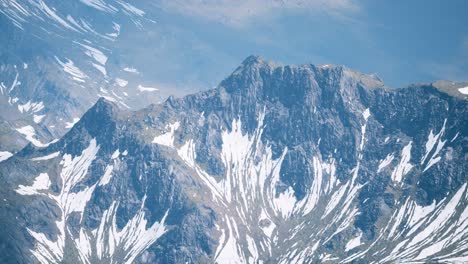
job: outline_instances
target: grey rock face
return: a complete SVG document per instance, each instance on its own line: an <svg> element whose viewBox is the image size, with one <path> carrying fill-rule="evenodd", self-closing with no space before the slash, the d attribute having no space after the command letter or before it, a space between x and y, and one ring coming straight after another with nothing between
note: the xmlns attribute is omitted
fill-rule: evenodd
<svg viewBox="0 0 468 264"><path fill-rule="evenodd" d="M416 85L401 89L390 89L378 78L362 74L341 66L277 66L252 55L215 89L177 99L172 97L163 102L135 112L119 110L114 103L100 99L61 140L44 148L28 146L0 165L2 226L1 243L2 262L66 262L103 263L119 262L154 263L253 263L382 262L455 262L467 259L468 220L466 212L468 197L466 167L467 100L458 90L463 84L441 89L439 84Z"/></svg>

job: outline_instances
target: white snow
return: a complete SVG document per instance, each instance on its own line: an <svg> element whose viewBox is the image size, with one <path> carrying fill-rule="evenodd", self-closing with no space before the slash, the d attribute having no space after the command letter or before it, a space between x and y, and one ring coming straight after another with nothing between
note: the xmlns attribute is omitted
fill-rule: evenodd
<svg viewBox="0 0 468 264"><path fill-rule="evenodd" d="M336 207L343 197L344 194L348 187L348 183L339 188L338 191L334 192L329 202L326 207L324 214L322 217L322 219L328 215L331 211L336 208Z"/></svg>
<svg viewBox="0 0 468 264"><path fill-rule="evenodd" d="M382 160L378 167L377 173L380 173L382 169L383 169L389 165L393 160L394 158L393 154L388 154L384 160Z"/></svg>
<svg viewBox="0 0 468 264"><path fill-rule="evenodd" d="M185 144L180 147L178 151L177 151L179 156L187 163L192 167L195 167L196 165L195 160L196 158L195 145L192 139L189 139Z"/></svg>
<svg viewBox="0 0 468 264"><path fill-rule="evenodd" d="M433 203L431 205L425 206L421 206L415 203L414 204L414 208L410 218L409 219L408 224L409 222L409 226L414 226L419 220L424 218L430 213L434 211L436 207L436 204L434 200ZM410 234L411 232L407 233Z"/></svg>
<svg viewBox="0 0 468 264"><path fill-rule="evenodd" d="M87 78L87 75L85 74L76 66L75 65L73 61L67 58L64 59L68 60L66 62L62 62L61 60L56 57L55 56L56 61L62 66L63 70L71 76L73 80L77 81L78 82L85 82L85 80L83 79Z"/></svg>
<svg viewBox="0 0 468 264"><path fill-rule="evenodd" d="M361 141L360 145L359 150L362 151L364 146L365 140L365 136L367 124L367 121L370 115L370 111L368 107L362 114L365 120L364 126L363 124L361 127ZM362 153L358 156L361 158L362 158Z"/></svg>
<svg viewBox="0 0 468 264"><path fill-rule="evenodd" d="M370 116L370 111L368 107L366 110L365 108L365 110L362 114L365 120L367 121Z"/></svg>
<svg viewBox="0 0 468 264"><path fill-rule="evenodd" d="M35 161L41 161L48 160L58 157L60 153L59 151L52 153L45 156L33 158L30 160Z"/></svg>
<svg viewBox="0 0 468 264"><path fill-rule="evenodd" d="M108 59L108 58L103 52L98 49L85 44L79 43L80 45L86 49L85 54L92 58L97 62L102 65L105 65Z"/></svg>
<svg viewBox="0 0 468 264"><path fill-rule="evenodd" d="M215 254L215 259L219 262L234 260L244 263L256 258L254 243L248 243L248 237L239 237L236 230L238 222L243 225L251 221L258 224L265 238L258 238L255 245L258 252L271 252L279 239L275 234L276 225L274 220L291 218L298 219L302 216L316 214L320 217L324 214L324 204L328 203L326 213L337 212L323 219L327 226L322 229L318 229L311 223L311 227L315 234L333 233L332 237L352 225L355 216L359 214L359 210L355 205L355 200L359 193L361 186L357 181L359 170L359 162L354 169L352 179L343 185L335 176L336 168L334 159L330 158L329 162L322 161L320 155L315 155L310 158L313 164L313 181L305 196L302 200L297 201L292 186L287 186L280 192L276 186L285 184L280 180L280 168L288 149L284 149L282 155L273 160L271 148L261 140L264 114L258 116L258 127L250 133L244 132L240 119L234 119L229 129L224 130L221 135L222 143L221 158L225 168L225 176L218 180L204 171L196 162L195 144L191 138L177 150L179 156L190 167L195 171L211 193L213 201L236 216L235 221L230 217L221 219L219 244ZM321 242L315 242L298 249L300 253L291 255L288 259L291 263L294 256L305 260L307 256L311 256ZM303 227L309 223L298 223L298 227L289 235L292 240L296 234L303 235ZM172 145L171 133L167 131L166 145ZM259 217L257 211L260 206L261 210ZM244 230L248 232L257 232L252 230Z"/></svg>
<svg viewBox="0 0 468 264"><path fill-rule="evenodd" d="M33 115L33 119L36 124L40 123L42 120L46 115Z"/></svg>
<svg viewBox="0 0 468 264"><path fill-rule="evenodd" d="M62 166L60 174L61 182L60 193L56 194L54 192L48 193L38 191L48 189L50 182L48 176L41 174L39 180L36 180L32 187L21 187L16 191L26 195L44 195L53 200L61 211L59 215L60 219L56 221L56 226L58 230L58 234L56 238L51 240L43 234L34 231L28 228L28 233L37 241L36 246L32 253L41 263L53 263L62 262L67 234L72 235L66 226L67 220L70 214L77 212L82 217L82 213L94 190L95 186L87 187L77 192L72 192L75 186L83 180L87 174L88 169L95 157L99 149L94 138L88 147L82 151L81 155L73 158L70 154L65 154L60 163Z"/></svg>
<svg viewBox="0 0 468 264"><path fill-rule="evenodd" d="M101 65L94 63L92 63L93 67L95 68L105 76L107 76L107 72L105 67Z"/></svg>
<svg viewBox="0 0 468 264"><path fill-rule="evenodd" d="M113 167L113 165L107 165L105 171L105 172L100 181L98 185L101 186L103 186L109 183L111 179L112 175Z"/></svg>
<svg viewBox="0 0 468 264"><path fill-rule="evenodd" d="M40 175L36 177L32 185L30 186L19 185L17 190L15 190L18 194L23 195L34 195L39 194L40 191L47 190L49 189L51 183L49 177L47 173L40 173Z"/></svg>
<svg viewBox="0 0 468 264"><path fill-rule="evenodd" d="M0 92L2 95L8 91L8 89L3 82L0 82Z"/></svg>
<svg viewBox="0 0 468 264"><path fill-rule="evenodd" d="M115 39L116 38L120 35L120 29L121 29L120 25L114 22L113 23L113 27L114 31L115 32L111 33L106 34L106 35Z"/></svg>
<svg viewBox="0 0 468 264"><path fill-rule="evenodd" d="M459 88L458 91L463 94L468 94L468 87L462 87L464 88Z"/></svg>
<svg viewBox="0 0 468 264"><path fill-rule="evenodd" d="M246 262L243 256L239 255L238 248L238 244L235 232L233 232L233 229L236 228L234 220L231 224L231 219L225 216L225 221L228 230L226 234L227 236L224 241L220 241L219 245L220 249L217 249L217 254L215 257L215 263L244 263Z"/></svg>
<svg viewBox="0 0 468 264"><path fill-rule="evenodd" d="M421 160L421 166L425 162L428 156L432 151L437 142L437 145L435 149L435 150L432 154L423 172L427 170L439 161L441 160L441 159L440 155L438 158L438 155L444 146L447 140L442 140L442 138L443 134L444 136L447 119L445 119L442 127L438 134L434 135L432 129L428 135L428 139L425 146L426 148L426 152L422 159Z"/></svg>
<svg viewBox="0 0 468 264"><path fill-rule="evenodd" d="M275 230L276 226L271 220L271 219L267 213L266 213L264 208L263 207L259 218L259 222L262 221L268 220L268 225L266 226L261 227L262 230L265 235L269 238L271 238L274 230Z"/></svg>
<svg viewBox="0 0 468 264"><path fill-rule="evenodd" d="M133 14L138 16L142 16L146 13L145 12L126 2L122 1L118 1L118 2L124 9Z"/></svg>
<svg viewBox="0 0 468 264"><path fill-rule="evenodd" d="M450 199L446 198L442 199L439 203L434 202L427 206L419 206L414 201L409 198L392 217L389 221L394 223L388 239L395 240L404 235L406 239L402 241L395 246L390 254L388 254L382 259L382 263L404 262L405 263L423 263L430 262L429 257L437 257L437 260L442 263L449 263L452 256L458 255L466 249L466 233L468 229L468 208L465 203L468 193L466 189L467 184L465 182ZM398 226L404 226L403 230L396 232ZM446 253L440 254L443 250L451 249ZM383 240L384 245L388 243Z"/></svg>
<svg viewBox="0 0 468 264"><path fill-rule="evenodd" d="M0 151L0 162L6 160L12 156L14 155L10 152L6 151Z"/></svg>
<svg viewBox="0 0 468 264"><path fill-rule="evenodd" d="M18 79L19 75L20 74L16 73L15 78L9 90L10 94L13 90L13 89L19 85L19 83Z"/></svg>
<svg viewBox="0 0 468 264"><path fill-rule="evenodd" d="M36 138L36 134L35 130L32 126L29 125L19 128L16 129L19 133L25 136L25 139L29 141L33 144L38 147L45 147L54 142L47 143L45 144L41 142Z"/></svg>
<svg viewBox="0 0 468 264"><path fill-rule="evenodd" d="M179 128L180 124L177 120L176 122L172 123L174 124L167 125L165 129L168 130L169 128L169 131L161 135L155 137L152 142L153 143L169 147L174 147L173 142L174 144L174 135L175 131Z"/></svg>
<svg viewBox="0 0 468 264"><path fill-rule="evenodd" d="M49 18L50 18L66 28L70 29L74 31L79 31L70 25L57 14L50 8L41 0L38 1L38 2L40 6L39 6Z"/></svg>
<svg viewBox="0 0 468 264"><path fill-rule="evenodd" d="M423 241L432 241L428 238L438 235L436 231L440 228L444 226L443 224L447 222L447 221L452 215L456 213L455 207L457 206L464 193L467 184L465 183L457 192L438 215L435 219L433 219L427 227L422 231L415 236L411 241L408 246L415 245ZM422 250L416 258L417 259L423 259L434 254L438 252L442 248L431 248L431 250ZM433 245L436 243L432 243L429 245Z"/></svg>
<svg viewBox="0 0 468 264"><path fill-rule="evenodd" d="M259 256L257 247L254 239L247 235L246 239L247 239L248 250L249 250L251 257L249 257L249 263L255 263L259 262L257 261Z"/></svg>
<svg viewBox="0 0 468 264"><path fill-rule="evenodd" d="M75 117L72 122L67 122L66 121L65 128L72 128L78 121L79 123L80 118Z"/></svg>
<svg viewBox="0 0 468 264"><path fill-rule="evenodd" d="M116 149L113 154L112 153L111 159L115 159L119 157L120 153L119 149Z"/></svg>
<svg viewBox="0 0 468 264"><path fill-rule="evenodd" d="M130 67L125 67L123 70L127 72L132 73L138 74L139 72L136 68Z"/></svg>
<svg viewBox="0 0 468 264"><path fill-rule="evenodd" d="M401 159L399 163L393 171L391 177L392 180L396 182L401 182L403 178L413 167L413 165L409 163L411 156L412 141L410 141L403 149L401 153Z"/></svg>
<svg viewBox="0 0 468 264"><path fill-rule="evenodd" d="M322 168L319 158L314 156L313 159L314 179L310 190L307 194L298 204L297 208L300 208L303 212L304 215L309 214L315 207L317 205L322 193L322 183L324 182Z"/></svg>
<svg viewBox="0 0 468 264"><path fill-rule="evenodd" d="M283 218L286 218L290 216L297 201L294 195L294 191L291 187L287 187L289 188L284 192L279 194L278 198L275 198L274 203L276 207L277 210L282 214Z"/></svg>
<svg viewBox="0 0 468 264"><path fill-rule="evenodd" d="M147 87L140 85L138 85L137 89L142 92L152 92L160 90L157 88L151 87Z"/></svg>
<svg viewBox="0 0 468 264"><path fill-rule="evenodd" d="M67 15L67 17L66 18L68 22L70 22L73 26L81 31L85 32L86 30L74 19L71 15Z"/></svg>
<svg viewBox="0 0 468 264"><path fill-rule="evenodd" d="M21 113L26 113L30 112L32 113L36 113L40 111L44 108L44 106L43 102L31 102L31 100L24 104L19 104L17 105L18 109Z"/></svg>
<svg viewBox="0 0 468 264"><path fill-rule="evenodd" d="M117 228L116 215L119 203L114 201L111 205L109 209L104 212L100 224L93 237L96 241L96 254L99 259L110 259L109 263L133 263L136 257L139 255L158 239L168 231L164 223L169 211L166 211L160 222L156 221L148 228L145 227L148 225L143 207L135 216L127 222L125 226L120 230ZM115 253L119 247L122 252L123 259L113 259ZM89 263L89 251L85 250L81 255L88 260L83 262ZM142 208L147 199L143 198Z"/></svg>
<svg viewBox="0 0 468 264"><path fill-rule="evenodd" d="M9 100L8 101L10 105L14 104L19 101L19 98L16 97L14 98L9 97Z"/></svg>
<svg viewBox="0 0 468 264"><path fill-rule="evenodd" d="M111 5L105 3L104 1L100 0L81 0L79 1L85 4L98 10L111 13L115 13L117 10L116 8Z"/></svg>
<svg viewBox="0 0 468 264"><path fill-rule="evenodd" d="M117 84L121 87L123 87L127 86L128 82L129 81L120 78L116 78L115 80Z"/></svg>
<svg viewBox="0 0 468 264"><path fill-rule="evenodd" d="M358 233L360 234L356 237L355 237L348 241L348 242L345 247L345 252L346 252L361 245L361 243L362 233Z"/></svg>

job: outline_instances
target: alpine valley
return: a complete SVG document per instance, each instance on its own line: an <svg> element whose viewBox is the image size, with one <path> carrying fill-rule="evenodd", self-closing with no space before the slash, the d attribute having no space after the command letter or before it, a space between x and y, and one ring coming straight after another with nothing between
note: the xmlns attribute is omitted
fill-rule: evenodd
<svg viewBox="0 0 468 264"><path fill-rule="evenodd" d="M324 65L279 65L256 56L247 57L234 72L213 89L182 96L168 96L174 91L155 88L161 76L152 75L151 38L149 31L155 23L150 3L119 0L44 1L40 0L0 0L0 231L0 263L439 263L468 263L468 83L441 81L413 85L398 89L387 87L379 77L360 73L344 66ZM143 42L135 48L135 40Z"/></svg>

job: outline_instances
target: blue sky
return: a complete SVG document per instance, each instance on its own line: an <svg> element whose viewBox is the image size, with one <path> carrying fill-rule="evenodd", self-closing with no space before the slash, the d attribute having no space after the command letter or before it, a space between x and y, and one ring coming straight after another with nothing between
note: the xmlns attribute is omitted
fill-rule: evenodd
<svg viewBox="0 0 468 264"><path fill-rule="evenodd" d="M307 1L293 0L289 1L283 0L196 0L176 1L162 0L156 4L156 14L158 31L165 44L157 44L160 50L161 76L166 83L172 83L176 86L189 86L202 88L215 85L224 78L247 56L253 54L284 64L342 64L365 73L376 73L391 87L402 87L415 82L430 82L440 79L468 82L468 1L458 0L443 1L435 0L390 1L314 0Z"/></svg>

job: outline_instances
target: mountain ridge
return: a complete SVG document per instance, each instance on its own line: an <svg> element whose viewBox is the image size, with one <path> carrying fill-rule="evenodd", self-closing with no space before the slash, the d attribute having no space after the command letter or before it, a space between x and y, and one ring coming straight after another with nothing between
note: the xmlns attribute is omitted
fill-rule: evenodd
<svg viewBox="0 0 468 264"><path fill-rule="evenodd" d="M468 236L466 216L467 186L465 156L466 150L467 100L423 87L410 87L406 89L376 88L377 78L347 73L343 68L308 71L314 67L275 67L248 56L246 65L242 65L214 89L179 98L170 97L164 102L136 111L121 110L115 103L100 98L62 139L46 148L30 148L4 161L0 167L1 193L12 205L5 204L0 210L12 219L7 223L13 227L0 237L16 236L18 241L5 241L6 248L18 248L3 254L5 260L23 257L32 262L37 259L41 262L73 261L86 263L96 261L104 262L128 260L126 253L137 263L198 262L238 263L279 262L382 262L405 261L413 262L463 260L468 252L463 242ZM59 194L63 197L77 197L73 212L62 202L49 198ZM60 184L76 177L70 189ZM136 222L144 228L130 233ZM65 244L56 244L59 237L63 237ZM50 186L40 185L47 178ZM140 240L148 244L131 244ZM58 224L64 222L67 229Z"/></svg>

